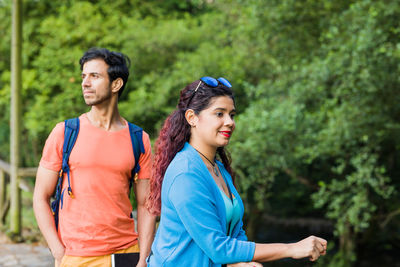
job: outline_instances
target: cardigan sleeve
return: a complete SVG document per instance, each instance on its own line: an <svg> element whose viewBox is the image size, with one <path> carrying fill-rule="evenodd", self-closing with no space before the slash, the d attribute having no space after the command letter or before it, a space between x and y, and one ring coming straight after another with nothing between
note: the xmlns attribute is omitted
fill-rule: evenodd
<svg viewBox="0 0 400 267"><path fill-rule="evenodd" d="M214 263L219 264L241 262L247 262L251 261L254 255L255 247L255 243L242 240L228 236L223 230L222 222L218 215L216 204L213 195L202 177L193 173L182 173L175 178L169 189L168 194L169 200L174 207L183 225L188 233L194 241Z"/></svg>
<svg viewBox="0 0 400 267"><path fill-rule="evenodd" d="M239 225L240 223L239 228L240 226L238 236L236 238L239 240L247 241L248 240L245 232L243 228L243 223L241 219L239 222Z"/></svg>

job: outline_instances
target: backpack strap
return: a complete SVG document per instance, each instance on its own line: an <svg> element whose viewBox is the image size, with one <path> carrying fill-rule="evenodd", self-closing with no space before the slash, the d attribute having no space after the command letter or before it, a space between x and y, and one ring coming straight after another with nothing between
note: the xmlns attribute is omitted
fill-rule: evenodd
<svg viewBox="0 0 400 267"><path fill-rule="evenodd" d="M130 182L129 192L130 192L134 182L140 169L139 158L140 160L140 155L145 153L145 151L143 141L143 129L139 127L132 123L128 122L131 141L135 160L135 165L133 169L132 170Z"/></svg>
<svg viewBox="0 0 400 267"><path fill-rule="evenodd" d="M73 199L72 189L70 183L70 168L68 163L69 161L70 154L75 143L79 132L79 118L74 118L65 121L64 142L63 147L62 172L66 172L68 177L68 193Z"/></svg>
<svg viewBox="0 0 400 267"><path fill-rule="evenodd" d="M62 160L62 166L59 175L54 196L54 200L51 204L52 209L55 221L56 229L58 229L59 209L63 207L63 199L64 189L62 192L63 174L67 172L68 180L68 193L70 197L74 197L72 193L72 189L70 183L70 170L68 162L69 162L69 157L73 147L76 141L79 131L79 118L74 118L72 119L65 120L64 137L63 149Z"/></svg>

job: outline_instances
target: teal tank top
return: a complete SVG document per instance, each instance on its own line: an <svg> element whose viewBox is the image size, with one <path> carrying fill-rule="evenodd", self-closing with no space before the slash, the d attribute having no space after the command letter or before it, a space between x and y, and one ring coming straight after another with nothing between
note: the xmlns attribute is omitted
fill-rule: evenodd
<svg viewBox="0 0 400 267"><path fill-rule="evenodd" d="M241 212L239 204L237 199L233 197L233 203L232 201L223 191L222 189L218 187L223 198L225 206L226 216L226 225L229 232L226 234L231 235L233 229L235 225L239 222L240 218L240 214Z"/></svg>

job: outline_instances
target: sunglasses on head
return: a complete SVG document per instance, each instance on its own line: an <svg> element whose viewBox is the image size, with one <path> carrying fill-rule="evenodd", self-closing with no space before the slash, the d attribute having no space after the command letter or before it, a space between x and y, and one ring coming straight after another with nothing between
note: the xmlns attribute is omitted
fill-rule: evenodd
<svg viewBox="0 0 400 267"><path fill-rule="evenodd" d="M221 77L217 79L216 79L212 77L202 77L199 82L195 90L195 92L197 91L201 83L202 82L203 82L207 85L211 87L217 87L218 85L218 83L220 83L230 88L232 87L230 83L227 79Z"/></svg>
<svg viewBox="0 0 400 267"><path fill-rule="evenodd" d="M216 79L212 77L206 77L208 76L200 78L200 80L196 88L193 92L188 102L187 103L187 107L188 107L192 99L203 81L207 86L212 87L217 87L220 82L222 84L229 88L233 87L232 86L228 80L222 77Z"/></svg>

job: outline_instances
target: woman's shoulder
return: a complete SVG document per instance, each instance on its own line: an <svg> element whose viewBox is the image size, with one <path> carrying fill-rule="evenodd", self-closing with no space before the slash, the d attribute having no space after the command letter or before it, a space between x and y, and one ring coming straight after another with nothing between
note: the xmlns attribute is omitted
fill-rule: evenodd
<svg viewBox="0 0 400 267"><path fill-rule="evenodd" d="M173 183L175 179L180 178L178 179L200 180L192 178L201 178L208 174L206 173L202 164L201 158L195 156L197 155L189 152L191 151L183 150L178 152L174 158L169 165L165 173L164 178L164 185L167 186Z"/></svg>
<svg viewBox="0 0 400 267"><path fill-rule="evenodd" d="M188 153L180 152L174 157L174 158L171 162L166 171L166 175L171 175L176 176L183 173L197 173L202 170L201 169L201 165L199 161Z"/></svg>

